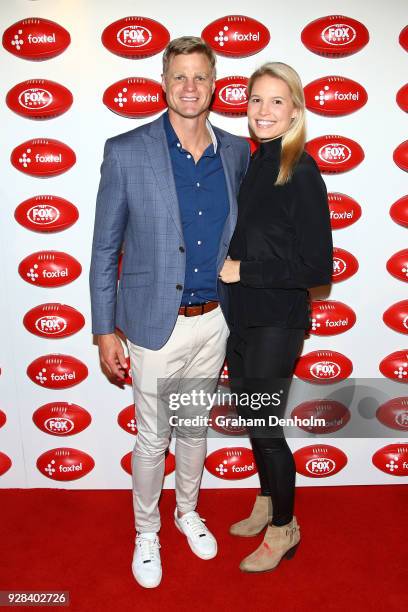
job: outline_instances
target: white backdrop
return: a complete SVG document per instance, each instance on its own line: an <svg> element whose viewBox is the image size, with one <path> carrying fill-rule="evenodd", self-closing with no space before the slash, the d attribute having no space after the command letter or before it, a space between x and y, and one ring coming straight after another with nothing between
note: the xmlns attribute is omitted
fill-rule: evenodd
<svg viewBox="0 0 408 612"><path fill-rule="evenodd" d="M21 19L36 16L56 21L71 33L71 44L63 54L43 62L26 61L0 49L2 145L0 151L1 201L0 332L0 407L8 419L0 431L0 451L11 457L12 467L0 477L0 487L129 488L131 478L121 467L120 460L133 446L134 438L117 425L117 414L133 400L130 386L122 390L110 384L100 371L96 345L92 344L88 279L95 202L104 142L109 137L153 119L127 119L114 114L102 104L102 94L108 86L122 78L136 76L160 80L161 54L142 60L123 59L109 52L101 43L101 33L111 22L129 15L140 15L158 20L169 30L172 39L182 35L200 35L203 28L215 19L232 13L254 17L270 29L270 44L258 54L243 59L218 57L218 78L231 75L248 75L263 62L273 60L288 62L299 71L304 85L321 76L342 75L360 82L368 92L368 103L360 111L341 117L324 117L308 112L308 139L325 134L340 134L354 139L364 148L365 160L353 171L324 177L329 191L347 193L362 205L362 217L357 223L333 233L334 245L348 250L358 258L359 272L344 282L333 285L330 299L343 301L354 309L358 320L351 330L336 336L312 336L305 343L304 353L319 349L332 349L348 356L354 364L353 376L373 380L381 377L377 366L387 354L406 348L406 336L390 329L382 322L382 314L391 304L407 298L406 284L390 275L384 265L391 255L407 246L407 229L393 222L388 213L391 204L408 192L407 174L393 163L392 152L407 136L407 115L396 105L395 94L407 80L408 55L398 43L398 35L408 20L405 0L391 0L385 8L383 2L315 0L312 5L291 0L275 4L262 0L251 6L242 0L231 3L209 0L201 5L181 0L171 4L156 0L137 2L130 0L17 0L0 6L1 31ZM380 471L370 461L374 451L390 443L405 443L401 433L394 430L391 438L363 438L310 439L299 430L299 437L288 439L293 451L309 444L331 444L343 449L349 460L342 472L322 479L297 476L297 485L312 486L385 483L402 484L408 481ZM323 58L308 51L299 38L302 30L311 20L338 12L363 22L370 32L370 43L359 53L340 59ZM5 96L11 87L30 78L47 78L63 84L74 94L72 109L60 117L39 122L17 116L5 105ZM55 178L39 179L18 172L10 163L10 152L23 141L41 136L62 140L74 150L78 160L71 170ZM14 209L23 200L38 194L55 194L76 204L80 214L78 222L63 232L45 234L29 231L14 221ZM68 252L81 262L83 270L77 281L59 288L32 287L17 274L18 265L27 254L46 249ZM72 305L85 315L86 325L79 333L59 340L42 339L27 332L21 321L28 310L47 301ZM26 376L26 368L36 357L51 353L72 354L88 365L89 375L80 385L58 391L38 387ZM39 406L52 401L75 402L92 413L92 425L76 435L62 438L41 432L32 422L32 414ZM83 450L95 459L95 468L86 476L66 483L47 479L36 467L37 458L47 449L67 447ZM257 477L226 482L204 471L203 487L257 487ZM247 135L246 119L211 115L210 120L220 127L240 135ZM209 452L222 447L250 446L249 441L226 436L208 439ZM168 475L164 485L170 489L174 484L174 474ZM401 383L398 395L403 396L407 386Z"/></svg>

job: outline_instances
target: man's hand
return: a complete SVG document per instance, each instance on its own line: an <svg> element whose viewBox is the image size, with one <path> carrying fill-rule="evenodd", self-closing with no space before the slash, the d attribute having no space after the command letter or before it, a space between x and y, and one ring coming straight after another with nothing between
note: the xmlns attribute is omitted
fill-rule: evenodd
<svg viewBox="0 0 408 612"><path fill-rule="evenodd" d="M110 334L98 335L97 339L99 348L99 355L102 369L107 376L112 378L116 378L122 381L125 379L127 372L127 364L122 345L118 337L114 332Z"/></svg>
<svg viewBox="0 0 408 612"><path fill-rule="evenodd" d="M234 283L240 280L240 260L232 260L227 258L220 272L219 277L224 283Z"/></svg>

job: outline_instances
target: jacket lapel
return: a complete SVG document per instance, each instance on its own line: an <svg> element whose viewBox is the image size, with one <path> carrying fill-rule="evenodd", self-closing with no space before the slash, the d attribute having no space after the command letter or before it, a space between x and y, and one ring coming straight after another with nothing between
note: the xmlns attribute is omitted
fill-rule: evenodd
<svg viewBox="0 0 408 612"><path fill-rule="evenodd" d="M163 124L162 116L150 124L149 128L143 135L144 140L148 157L158 185L160 192L179 233L182 240L184 240L181 222L180 213L176 189L171 161L167 143L167 140Z"/></svg>

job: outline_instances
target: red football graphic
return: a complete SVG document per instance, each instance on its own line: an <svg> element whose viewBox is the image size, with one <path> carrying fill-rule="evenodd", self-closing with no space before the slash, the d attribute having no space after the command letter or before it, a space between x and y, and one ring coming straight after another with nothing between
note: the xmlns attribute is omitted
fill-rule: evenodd
<svg viewBox="0 0 408 612"><path fill-rule="evenodd" d="M135 405L131 404L119 412L117 420L119 425L126 431L131 434L136 435L138 430L137 431L137 426L135 412Z"/></svg>
<svg viewBox="0 0 408 612"><path fill-rule="evenodd" d="M245 137L250 146L250 154L252 155L258 148L259 147L259 143L253 139L249 137Z"/></svg>
<svg viewBox="0 0 408 612"><path fill-rule="evenodd" d="M404 281L408 281L408 249L404 249L397 252L390 257L386 264L387 271L392 275L398 279Z"/></svg>
<svg viewBox="0 0 408 612"><path fill-rule="evenodd" d="M40 386L51 389L62 389L74 386L85 380L88 375L88 369L85 364L73 356L61 354L50 354L41 356L34 360L27 368L27 375L34 383Z"/></svg>
<svg viewBox="0 0 408 612"><path fill-rule="evenodd" d="M393 155L393 159L396 165L404 171L408 171L408 139L399 145L394 151Z"/></svg>
<svg viewBox="0 0 408 612"><path fill-rule="evenodd" d="M17 206L14 215L16 221L26 228L38 232L55 232L64 230L70 227L77 221L79 214L77 207L69 201L57 196L47 195L32 197L24 201Z"/></svg>
<svg viewBox="0 0 408 612"><path fill-rule="evenodd" d="M317 419L323 419L326 423L321 425L311 422L310 424L302 423L297 425L306 432L320 435L335 432L343 428L349 421L351 416L348 408L343 404L334 400L316 399L303 402L292 410L291 417L301 419L309 419L314 421Z"/></svg>
<svg viewBox="0 0 408 612"><path fill-rule="evenodd" d="M330 350L317 350L303 355L296 361L295 374L298 378L309 382L320 383L334 383L344 380L350 376L353 370L353 366L351 360L344 355L338 352Z"/></svg>
<svg viewBox="0 0 408 612"><path fill-rule="evenodd" d="M399 36L399 42L403 49L408 52L408 25L402 29L402 30Z"/></svg>
<svg viewBox="0 0 408 612"><path fill-rule="evenodd" d="M175 456L171 452L167 450L165 457L165 463L164 476L168 475L173 472L174 472L175 468ZM121 462L121 466L128 474L132 475L132 468L131 464L132 456L132 451L122 457Z"/></svg>
<svg viewBox="0 0 408 612"><path fill-rule="evenodd" d="M249 477L257 473L257 469L253 454L251 449L244 447L233 447L229 448L223 448L216 450L206 457L205 466L208 472L215 476L224 480L237 480Z"/></svg>
<svg viewBox="0 0 408 612"><path fill-rule="evenodd" d="M83 451L71 448L56 448L44 452L37 460L36 464L39 471L46 477L56 481L70 481L78 479L87 475L94 467L95 463L93 458Z"/></svg>
<svg viewBox="0 0 408 612"><path fill-rule="evenodd" d="M362 148L358 143L351 139L343 136L333 135L325 135L313 139L307 142L305 146L306 151L314 158L321 172L329 174L344 172L354 168L364 160L364 152Z"/></svg>
<svg viewBox="0 0 408 612"><path fill-rule="evenodd" d="M152 19L140 16L128 16L112 23L105 28L101 37L103 45L111 52L120 56L128 58L137 59L149 57L161 52L166 46L170 40L170 35L167 29L160 23Z"/></svg>
<svg viewBox="0 0 408 612"><path fill-rule="evenodd" d="M2 44L5 49L14 55L21 58L29 60L46 60L54 57L66 50L70 43L70 35L68 31L59 24L47 19L39 18L28 18L17 22L7 28L3 34Z"/></svg>
<svg viewBox="0 0 408 612"><path fill-rule="evenodd" d="M238 423L238 416L235 405L227 403L224 404L216 405L212 407L210 414L210 427L215 431L222 434L236 436L246 434L246 427Z"/></svg>
<svg viewBox="0 0 408 612"><path fill-rule="evenodd" d="M400 88L396 95L396 101L399 106L403 111L408 112L408 83L406 84Z"/></svg>
<svg viewBox="0 0 408 612"><path fill-rule="evenodd" d="M362 49L369 42L369 33L366 27L360 22L354 19L341 15L329 15L317 19L309 23L301 32L301 39L306 48L315 53L322 56L332 58L339 58L354 54Z"/></svg>
<svg viewBox="0 0 408 612"><path fill-rule="evenodd" d="M394 429L404 431L408 431L408 397L396 397L384 403L377 409L376 414L377 419L385 426Z"/></svg>
<svg viewBox="0 0 408 612"><path fill-rule="evenodd" d="M25 81L14 86L8 93L6 97L6 102L9 108L20 116L33 119L47 119L59 116L66 112L71 106L73 102L73 97L71 92L64 86L54 81L42 79L34 79Z"/></svg>
<svg viewBox="0 0 408 612"><path fill-rule="evenodd" d="M239 15L230 15L217 19L206 26L202 32L201 36L207 43L217 54L230 57L246 57L258 53L267 46L270 40L270 34L268 29L260 22L250 17Z"/></svg>
<svg viewBox="0 0 408 612"><path fill-rule="evenodd" d="M383 319L384 323L394 330L398 332L408 334L408 300L402 300L392 305L385 311L383 315Z"/></svg>
<svg viewBox="0 0 408 612"><path fill-rule="evenodd" d="M140 117L145 117L160 112L166 108L165 96L160 83L151 79L135 77L136 78L125 78L109 86L105 91L103 97L103 103L112 111L122 116L131 118Z"/></svg>
<svg viewBox="0 0 408 612"><path fill-rule="evenodd" d="M34 139L23 142L14 149L11 154L10 160L13 166L18 170L30 176L47 178L59 175L69 170L76 163L76 156L73 150L67 145L60 141L52 139Z"/></svg>
<svg viewBox="0 0 408 612"><path fill-rule="evenodd" d="M333 300L315 300L311 302L311 322L310 333L323 336L339 334L347 331L352 328L356 321L356 316L353 310L347 305L342 302Z"/></svg>
<svg viewBox="0 0 408 612"><path fill-rule="evenodd" d="M337 192L328 192L328 202L330 211L331 229L341 229L351 225L360 219L361 215L361 206L351 197L345 194Z"/></svg>
<svg viewBox="0 0 408 612"><path fill-rule="evenodd" d="M26 313L23 319L23 324L28 331L38 336L45 338L58 338L67 337L76 333L84 326L85 322L84 316L77 310L70 306L59 303L45 303L35 307Z"/></svg>
<svg viewBox="0 0 408 612"><path fill-rule="evenodd" d="M129 355L126 359L127 367L127 371L125 379L122 381L123 383L131 386L132 384L132 375L130 362L130 358Z"/></svg>
<svg viewBox="0 0 408 612"><path fill-rule="evenodd" d="M4 426L6 422L7 418L5 413L1 410L0 411L0 428Z"/></svg>
<svg viewBox="0 0 408 612"><path fill-rule="evenodd" d="M65 402L52 402L41 406L34 412L32 418L35 425L42 431L48 434L60 436L67 436L76 434L82 431L88 427L92 420L91 416L88 411L78 405Z"/></svg>
<svg viewBox="0 0 408 612"><path fill-rule="evenodd" d="M388 355L380 362L379 367L380 372L386 377L399 382L408 382L408 350L399 350Z"/></svg>
<svg viewBox="0 0 408 612"><path fill-rule="evenodd" d="M397 223L405 227L408 227L408 195L405 195L395 202L392 205L389 212L392 219Z"/></svg>
<svg viewBox="0 0 408 612"><path fill-rule="evenodd" d="M330 116L339 116L349 114L358 110L366 104L368 97L365 88L357 82L348 78L339 76L326 76L315 80L304 87L305 100L307 108L315 113Z"/></svg>
<svg viewBox="0 0 408 612"><path fill-rule="evenodd" d="M296 471L300 474L308 477L317 478L332 476L341 471L347 465L347 456L342 450L334 446L322 444L323 445L312 445L303 447L295 451L293 455L296 465Z"/></svg>
<svg viewBox="0 0 408 612"><path fill-rule="evenodd" d="M229 382L228 367L227 362L225 361L220 374L219 380L219 384L227 386L229 386Z"/></svg>
<svg viewBox="0 0 408 612"><path fill-rule="evenodd" d="M248 78L243 76L229 76L217 80L215 84L216 85L213 97L213 101L210 109L216 113L232 116L236 116L245 115L247 110L247 90Z"/></svg>
<svg viewBox="0 0 408 612"><path fill-rule="evenodd" d="M0 476L4 475L9 469L11 467L12 463L11 459L5 454L1 452L0 453Z"/></svg>
<svg viewBox="0 0 408 612"><path fill-rule="evenodd" d="M395 476L408 476L408 444L404 443L395 444L395 443L383 447L377 450L372 457L372 462L376 468L387 474Z"/></svg>
<svg viewBox="0 0 408 612"><path fill-rule="evenodd" d="M66 253L58 251L40 251L31 254L21 261L19 265L18 271L23 280L31 284L44 287L57 287L68 284L78 278L82 270L81 264L73 257Z"/></svg>
<svg viewBox="0 0 408 612"><path fill-rule="evenodd" d="M333 247L333 269L332 282L340 282L348 279L352 276L358 271L359 265L357 260L354 255L347 251L337 247Z"/></svg>

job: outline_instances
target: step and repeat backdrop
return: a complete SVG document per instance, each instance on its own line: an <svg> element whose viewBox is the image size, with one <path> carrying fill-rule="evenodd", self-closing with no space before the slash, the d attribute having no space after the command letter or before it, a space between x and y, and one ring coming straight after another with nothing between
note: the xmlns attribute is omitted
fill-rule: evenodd
<svg viewBox="0 0 408 612"><path fill-rule="evenodd" d="M328 189L334 243L333 282L329 295L313 294L312 326L298 365L287 410L294 426L288 428L288 440L297 461L297 485L400 484L408 482L408 295L408 178L408 13L405 0L392 0L384 11L383 2L315 0L310 6L291 0L273 6L265 0L254 3L207 0L202 7L184 0L175 3L96 0L15 0L0 7L2 37L0 111L2 127L1 165L0 368L0 487L130 488L130 456L137 430L130 377L123 388L110 383L100 370L97 347L91 333L88 277L96 195L105 139L155 119L167 106L160 84L162 51L170 39L185 35L201 35L217 53L217 84L209 120L224 129L247 138L246 89L248 76L265 61L283 61L292 65L302 77L308 111L308 150L320 167ZM219 378L219 403L213 407L203 487L257 487L258 481L248 438L234 419L234 410L228 400L228 364ZM166 460L165 488L174 487L174 440ZM316 417L325 418L325 425L313 424Z"/></svg>

